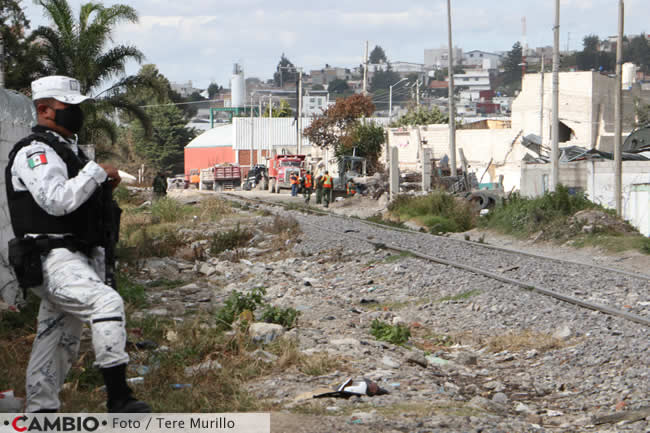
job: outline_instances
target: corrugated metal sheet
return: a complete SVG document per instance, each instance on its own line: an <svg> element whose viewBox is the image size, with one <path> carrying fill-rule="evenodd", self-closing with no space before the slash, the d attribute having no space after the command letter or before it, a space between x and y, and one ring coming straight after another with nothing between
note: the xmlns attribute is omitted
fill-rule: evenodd
<svg viewBox="0 0 650 433"><path fill-rule="evenodd" d="M234 148L243 150L252 149L260 149L267 150L272 147L275 148L293 146L297 146L297 130L296 121L292 118L260 118L241 117L237 118L233 118L234 136ZM366 120L384 126L388 123L388 118L370 118ZM302 127L303 131L311 125L312 118L302 118ZM307 138L303 136L302 141L302 147L308 147L313 145Z"/></svg>
<svg viewBox="0 0 650 433"><path fill-rule="evenodd" d="M239 118L233 118L235 149L247 150L252 148L256 150L259 149L267 150L273 147L297 146L297 130L296 121L292 118L252 118L241 117ZM304 118L302 122L303 132L311 123L311 118ZM303 136L302 143L303 146L312 146L307 138Z"/></svg>

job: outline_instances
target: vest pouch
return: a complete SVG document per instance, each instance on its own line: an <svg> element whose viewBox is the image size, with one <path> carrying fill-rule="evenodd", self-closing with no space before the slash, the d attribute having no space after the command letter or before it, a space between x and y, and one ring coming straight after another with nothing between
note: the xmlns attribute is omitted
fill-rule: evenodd
<svg viewBox="0 0 650 433"><path fill-rule="evenodd" d="M32 238L15 238L9 241L8 249L9 261L14 270L20 287L24 289L39 286L43 283L43 273L41 255L40 251L37 245L36 239Z"/></svg>

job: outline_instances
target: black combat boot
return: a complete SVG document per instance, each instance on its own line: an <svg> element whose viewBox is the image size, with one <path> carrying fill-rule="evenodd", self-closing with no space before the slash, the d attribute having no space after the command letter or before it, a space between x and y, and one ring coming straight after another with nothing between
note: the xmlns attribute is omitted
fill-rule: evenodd
<svg viewBox="0 0 650 433"><path fill-rule="evenodd" d="M151 413L152 409L146 402L140 401L133 397L133 392L128 386L126 380L126 368L127 364L122 364L114 367L101 369L106 386L108 397L107 407L109 413Z"/></svg>

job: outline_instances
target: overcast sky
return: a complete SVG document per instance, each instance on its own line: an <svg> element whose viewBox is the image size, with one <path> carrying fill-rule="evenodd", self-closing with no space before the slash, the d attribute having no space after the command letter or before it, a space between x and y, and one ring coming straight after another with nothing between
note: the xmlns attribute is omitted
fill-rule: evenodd
<svg viewBox="0 0 650 433"><path fill-rule="evenodd" d="M116 43L136 45L146 56L145 63L154 63L171 81L184 82L192 80L195 86L205 88L212 80L228 88L233 62L241 62L247 77L270 78L283 52L297 66L301 66L307 71L329 65L352 67L362 63L364 41L383 47L390 61L405 61L423 63L423 50L447 45L446 0L332 0L328 1L268 0L131 0L121 2L135 7L140 17L139 24L118 26L113 37ZM464 50L507 51L522 37L522 16L527 18L527 36L529 47L553 45L554 0L452 0L452 24L455 44ZM562 0L561 15L561 48L581 49L583 36L593 33L603 37L617 34L617 0ZM626 35L650 31L647 0L626 0ZM39 7L30 0L23 0L33 28L46 22ZM68 0L77 15L81 0ZM131 64L128 73L137 73L139 65ZM106 6L119 2L105 1Z"/></svg>

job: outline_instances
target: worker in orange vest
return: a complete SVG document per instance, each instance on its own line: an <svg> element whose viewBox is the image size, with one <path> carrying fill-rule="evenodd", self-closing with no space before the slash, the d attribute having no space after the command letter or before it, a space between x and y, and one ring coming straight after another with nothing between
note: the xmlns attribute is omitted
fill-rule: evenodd
<svg viewBox="0 0 650 433"><path fill-rule="evenodd" d="M326 209L333 198L332 193L333 195L333 181L332 177L328 173L326 170L323 176L323 192L324 194L323 198L324 206Z"/></svg>
<svg viewBox="0 0 650 433"><path fill-rule="evenodd" d="M356 186L353 180L351 179L348 180L346 187L347 196L350 197L354 196L356 193Z"/></svg>
<svg viewBox="0 0 650 433"><path fill-rule="evenodd" d="M307 171L304 177L304 184L303 195L305 199L305 203L309 203L311 197L313 181L312 183L312 176L310 172L311 171Z"/></svg>
<svg viewBox="0 0 650 433"><path fill-rule="evenodd" d="M295 172L293 172L290 176L291 192L291 196L297 196L299 183L299 179Z"/></svg>

